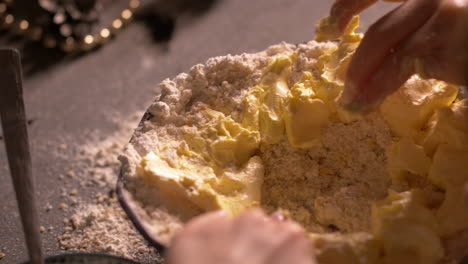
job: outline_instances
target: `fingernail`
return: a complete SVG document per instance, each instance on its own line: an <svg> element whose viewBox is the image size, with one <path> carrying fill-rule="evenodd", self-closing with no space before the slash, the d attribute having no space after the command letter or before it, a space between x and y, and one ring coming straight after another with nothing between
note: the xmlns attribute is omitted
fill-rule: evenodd
<svg viewBox="0 0 468 264"><path fill-rule="evenodd" d="M342 107L346 110L350 112L358 113L363 112L367 109L366 104L361 98L355 98L354 100L349 103L346 103L342 104Z"/></svg>
<svg viewBox="0 0 468 264"><path fill-rule="evenodd" d="M345 82L341 98L342 103L344 104L348 104L352 102L356 96L357 95L356 86L353 82L349 81L345 81Z"/></svg>
<svg viewBox="0 0 468 264"><path fill-rule="evenodd" d="M350 90L349 86L346 85L343 90L343 93L341 95L341 101L340 101L342 105L347 105L353 102L355 97L354 92L350 91Z"/></svg>
<svg viewBox="0 0 468 264"><path fill-rule="evenodd" d="M362 95L358 93L355 85L351 82L346 82L343 91L340 102L341 105L345 110L353 112L360 112L362 108L366 105L366 103Z"/></svg>
<svg viewBox="0 0 468 264"><path fill-rule="evenodd" d="M278 212L273 213L271 217L273 220L281 222L285 221L285 217L281 212L277 211Z"/></svg>
<svg viewBox="0 0 468 264"><path fill-rule="evenodd" d="M341 99L341 106L346 110L350 112L361 113L365 113L370 111L376 107L383 99L383 96L379 94L376 95L374 99L370 94L363 92L359 92L357 88L353 83L349 82L345 84L345 87Z"/></svg>

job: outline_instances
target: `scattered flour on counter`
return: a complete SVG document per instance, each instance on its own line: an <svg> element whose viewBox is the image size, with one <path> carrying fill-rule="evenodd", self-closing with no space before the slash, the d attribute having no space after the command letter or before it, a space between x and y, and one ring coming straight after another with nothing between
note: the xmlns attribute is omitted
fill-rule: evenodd
<svg viewBox="0 0 468 264"><path fill-rule="evenodd" d="M63 196L75 203L74 214L69 218L63 219L66 224L64 233L58 237L59 244L61 248L68 251L91 252L103 252L124 257L143 263L163 263L162 258L144 239L135 228L121 207L116 197L115 187L120 167L120 163L117 159L130 138L143 113L139 112L128 118L122 118L123 121L119 121L120 127L117 132L103 140L93 140L80 150L79 165L76 170L66 172L64 177L73 178L79 181L81 189L62 190ZM85 202L79 198L79 194L88 188L98 188L99 191L91 202ZM67 146L60 146L61 149Z"/></svg>
<svg viewBox="0 0 468 264"><path fill-rule="evenodd" d="M95 203L90 204L86 204L79 206L76 212L70 219L72 229L59 237L60 245L66 250L90 252L104 252L121 256L144 263L157 263L161 261L160 257L155 252L144 240L129 220L114 196L99 195Z"/></svg>

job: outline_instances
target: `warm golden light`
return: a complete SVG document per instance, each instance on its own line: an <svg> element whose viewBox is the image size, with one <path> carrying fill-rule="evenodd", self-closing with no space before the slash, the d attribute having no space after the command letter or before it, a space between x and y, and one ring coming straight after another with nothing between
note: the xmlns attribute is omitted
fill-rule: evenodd
<svg viewBox="0 0 468 264"><path fill-rule="evenodd" d="M139 0L131 0L129 4L130 8L135 9L139 7L140 5L140 4Z"/></svg>
<svg viewBox="0 0 468 264"><path fill-rule="evenodd" d="M92 44L94 41L94 37L91 35L87 35L86 37L85 35L84 42L87 44Z"/></svg>
<svg viewBox="0 0 468 264"><path fill-rule="evenodd" d="M25 20L22 20L19 25L19 28L22 30L27 30L29 27L29 22Z"/></svg>
<svg viewBox="0 0 468 264"><path fill-rule="evenodd" d="M128 9L126 9L122 11L121 15L124 20L127 20L131 18L132 16L132 12Z"/></svg>
<svg viewBox="0 0 468 264"><path fill-rule="evenodd" d="M113 28L118 29L120 29L122 26L122 21L119 19L115 19L112 24Z"/></svg>
<svg viewBox="0 0 468 264"><path fill-rule="evenodd" d="M102 29L100 32L100 36L103 38L108 38L110 35L110 30L106 28Z"/></svg>
<svg viewBox="0 0 468 264"><path fill-rule="evenodd" d="M5 17L4 22L5 20L5 24L12 24L14 22L14 18L13 15L9 14Z"/></svg>

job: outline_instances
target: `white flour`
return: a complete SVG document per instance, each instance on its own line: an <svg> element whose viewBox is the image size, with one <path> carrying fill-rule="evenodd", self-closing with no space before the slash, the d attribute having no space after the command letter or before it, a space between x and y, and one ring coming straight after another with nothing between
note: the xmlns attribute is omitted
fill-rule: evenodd
<svg viewBox="0 0 468 264"><path fill-rule="evenodd" d="M65 178L74 178L80 182L81 189L63 190L63 197L75 204L73 217L63 219L66 225L64 234L58 237L59 243L62 248L68 251L95 252L103 252L135 260L141 263L162 263L162 258L144 239L138 232L125 214L115 196L115 187L120 166L117 158L121 153L143 113L136 113L128 118L123 118L119 121L120 129L113 135L102 141L92 141L82 148L80 157L78 158L79 170L67 171ZM91 203L86 203L76 197L80 192L97 186L100 190ZM67 203L61 203L62 210L69 210Z"/></svg>

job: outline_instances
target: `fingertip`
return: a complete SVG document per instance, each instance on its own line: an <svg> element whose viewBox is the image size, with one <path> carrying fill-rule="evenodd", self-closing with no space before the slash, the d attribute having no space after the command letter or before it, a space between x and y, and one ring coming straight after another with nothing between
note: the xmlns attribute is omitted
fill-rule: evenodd
<svg viewBox="0 0 468 264"><path fill-rule="evenodd" d="M342 33L344 32L348 24L351 20L353 16L358 14L376 2L378 0L356 0L352 1L346 0L336 0L333 5L330 12L330 17L334 17L338 20L337 22Z"/></svg>
<svg viewBox="0 0 468 264"><path fill-rule="evenodd" d="M346 11L350 10L351 9L345 5L349 5L349 1L345 2L339 0L335 2L331 8L329 18L333 20L334 24L336 25L339 32L343 34L344 30L351 19L353 15Z"/></svg>
<svg viewBox="0 0 468 264"><path fill-rule="evenodd" d="M196 226L205 225L222 220L228 219L228 213L224 211L220 210L218 211L214 211L205 213L194 218L186 224L186 228L190 228Z"/></svg>
<svg viewBox="0 0 468 264"><path fill-rule="evenodd" d="M343 98L343 108L349 111L354 112L366 113L371 111L378 107L385 99L389 95L397 90L415 73L423 68L421 61L410 56L406 56L404 51L400 50L399 52L392 53L387 56L379 67L368 77L367 81L360 83L359 87L348 86L347 94L344 93Z"/></svg>
<svg viewBox="0 0 468 264"><path fill-rule="evenodd" d="M374 81L361 86L362 88L353 95L343 96L340 103L340 106L347 111L353 113L365 114L370 112L377 108L384 99L389 93L385 91L388 89L378 85L380 85L380 81Z"/></svg>
<svg viewBox="0 0 468 264"><path fill-rule="evenodd" d="M355 99L359 94L353 81L349 80L349 78L348 77L345 81L343 90L341 98L341 102L343 105L347 105L353 102Z"/></svg>
<svg viewBox="0 0 468 264"><path fill-rule="evenodd" d="M364 113L369 111L370 107L365 101L360 98L356 98L356 99L348 103L343 103L341 106L347 111L353 113Z"/></svg>
<svg viewBox="0 0 468 264"><path fill-rule="evenodd" d="M284 222L286 219L284 215L283 215L281 211L278 211L274 212L271 216L271 218L275 221L280 222Z"/></svg>
<svg viewBox="0 0 468 264"><path fill-rule="evenodd" d="M353 81L346 81L341 98L339 98L339 103L341 107L347 111L355 113L361 113L369 111L371 105L367 98L366 93L367 95L366 89L362 89L362 85L359 90Z"/></svg>

